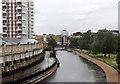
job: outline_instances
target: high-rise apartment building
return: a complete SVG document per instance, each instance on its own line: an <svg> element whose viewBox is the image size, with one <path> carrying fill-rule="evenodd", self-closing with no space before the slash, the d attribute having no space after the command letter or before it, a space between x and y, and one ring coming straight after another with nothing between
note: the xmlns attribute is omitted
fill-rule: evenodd
<svg viewBox="0 0 120 84"><path fill-rule="evenodd" d="M2 24L3 28L3 38L19 38L17 39L26 38L34 38L34 1L32 0L2 0L2 22L3 26Z"/></svg>
<svg viewBox="0 0 120 84"><path fill-rule="evenodd" d="M118 3L118 24L119 34L120 32L120 0Z"/></svg>

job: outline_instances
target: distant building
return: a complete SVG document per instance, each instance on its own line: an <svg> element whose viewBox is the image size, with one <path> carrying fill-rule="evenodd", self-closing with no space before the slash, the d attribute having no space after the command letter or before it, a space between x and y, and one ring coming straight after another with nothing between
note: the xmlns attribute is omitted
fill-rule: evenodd
<svg viewBox="0 0 120 84"><path fill-rule="evenodd" d="M61 35L68 36L69 34L70 33L66 30L62 30Z"/></svg>
<svg viewBox="0 0 120 84"><path fill-rule="evenodd" d="M63 35L56 35L54 38L56 41L58 45L62 45L63 37Z"/></svg>
<svg viewBox="0 0 120 84"><path fill-rule="evenodd" d="M112 34L117 35L119 35L119 30L111 30Z"/></svg>
<svg viewBox="0 0 120 84"><path fill-rule="evenodd" d="M34 1L32 0L2 0L2 20L3 38L14 38L18 39L27 38L34 38Z"/></svg>
<svg viewBox="0 0 120 84"><path fill-rule="evenodd" d="M72 37L75 38L81 38L82 37L82 33L80 32L75 32L77 33L73 33Z"/></svg>
<svg viewBox="0 0 120 84"><path fill-rule="evenodd" d="M37 35L39 36L35 36L35 40L39 41L37 42L42 42L43 38L42 35Z"/></svg>
<svg viewBox="0 0 120 84"><path fill-rule="evenodd" d="M62 40L62 45L67 45L68 43L69 32L66 30L62 30L61 35L63 35Z"/></svg>
<svg viewBox="0 0 120 84"><path fill-rule="evenodd" d="M35 39L40 42L45 43L43 45L47 46L48 43L51 38L55 39L55 41L56 41L58 45L66 45L68 42L69 36L59 35L50 34L48 35L44 34L42 35L36 36Z"/></svg>

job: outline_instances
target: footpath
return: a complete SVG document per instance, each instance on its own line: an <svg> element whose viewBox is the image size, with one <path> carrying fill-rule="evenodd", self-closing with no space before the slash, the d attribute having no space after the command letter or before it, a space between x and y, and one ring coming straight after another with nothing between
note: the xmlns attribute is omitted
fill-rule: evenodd
<svg viewBox="0 0 120 84"><path fill-rule="evenodd" d="M87 55L82 53L80 53L76 51L75 52L76 54L92 62L96 64L103 69L106 75L107 81L107 82L118 83L120 84L120 75L117 70L105 63L101 61Z"/></svg>

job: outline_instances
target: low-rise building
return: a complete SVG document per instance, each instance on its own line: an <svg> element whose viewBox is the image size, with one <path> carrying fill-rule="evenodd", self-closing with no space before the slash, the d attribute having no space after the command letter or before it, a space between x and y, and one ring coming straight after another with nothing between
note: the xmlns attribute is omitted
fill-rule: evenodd
<svg viewBox="0 0 120 84"><path fill-rule="evenodd" d="M73 33L72 37L75 38L81 38L82 37L82 33L80 32L75 32L77 33Z"/></svg>
<svg viewBox="0 0 120 84"><path fill-rule="evenodd" d="M55 41L56 41L58 45L67 45L69 41L69 37L71 36L65 35L60 35L48 34L49 35L44 34L42 35L36 36L35 39L40 42L43 43L45 44L43 45L47 45L43 47L49 46L48 45L48 43L51 38L55 39Z"/></svg>
<svg viewBox="0 0 120 84"><path fill-rule="evenodd" d="M43 51L42 47L43 49L43 45L39 42L33 39L6 39L0 38L0 43L3 45L0 45L0 64L2 67L2 72L3 74L11 71L18 70L21 68L34 64L37 62L39 62L43 60L44 58L44 56L42 52Z"/></svg>

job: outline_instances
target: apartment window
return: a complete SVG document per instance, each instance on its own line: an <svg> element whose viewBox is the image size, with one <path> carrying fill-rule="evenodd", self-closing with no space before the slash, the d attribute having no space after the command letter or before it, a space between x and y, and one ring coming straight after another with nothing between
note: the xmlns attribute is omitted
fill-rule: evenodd
<svg viewBox="0 0 120 84"><path fill-rule="evenodd" d="M22 2L17 2L17 5L22 5Z"/></svg>
<svg viewBox="0 0 120 84"><path fill-rule="evenodd" d="M7 34L3 34L3 37L7 37Z"/></svg>
<svg viewBox="0 0 120 84"><path fill-rule="evenodd" d="M22 12L22 10L21 9L17 9L18 12Z"/></svg>
<svg viewBox="0 0 120 84"><path fill-rule="evenodd" d="M22 17L20 16L18 16L18 19L22 19Z"/></svg>
<svg viewBox="0 0 120 84"><path fill-rule="evenodd" d="M7 27L3 27L3 30L7 30Z"/></svg>
<svg viewBox="0 0 120 84"><path fill-rule="evenodd" d="M3 13L3 16L7 16L7 13Z"/></svg>
<svg viewBox="0 0 120 84"><path fill-rule="evenodd" d="M22 26L22 24L18 24L18 26Z"/></svg>
<svg viewBox="0 0 120 84"><path fill-rule="evenodd" d="M3 23L7 23L7 21L5 20L3 20Z"/></svg>
<svg viewBox="0 0 120 84"><path fill-rule="evenodd" d="M8 7L4 6L3 5L3 9L6 9Z"/></svg>
<svg viewBox="0 0 120 84"><path fill-rule="evenodd" d="M18 33L22 33L22 31L18 31Z"/></svg>

